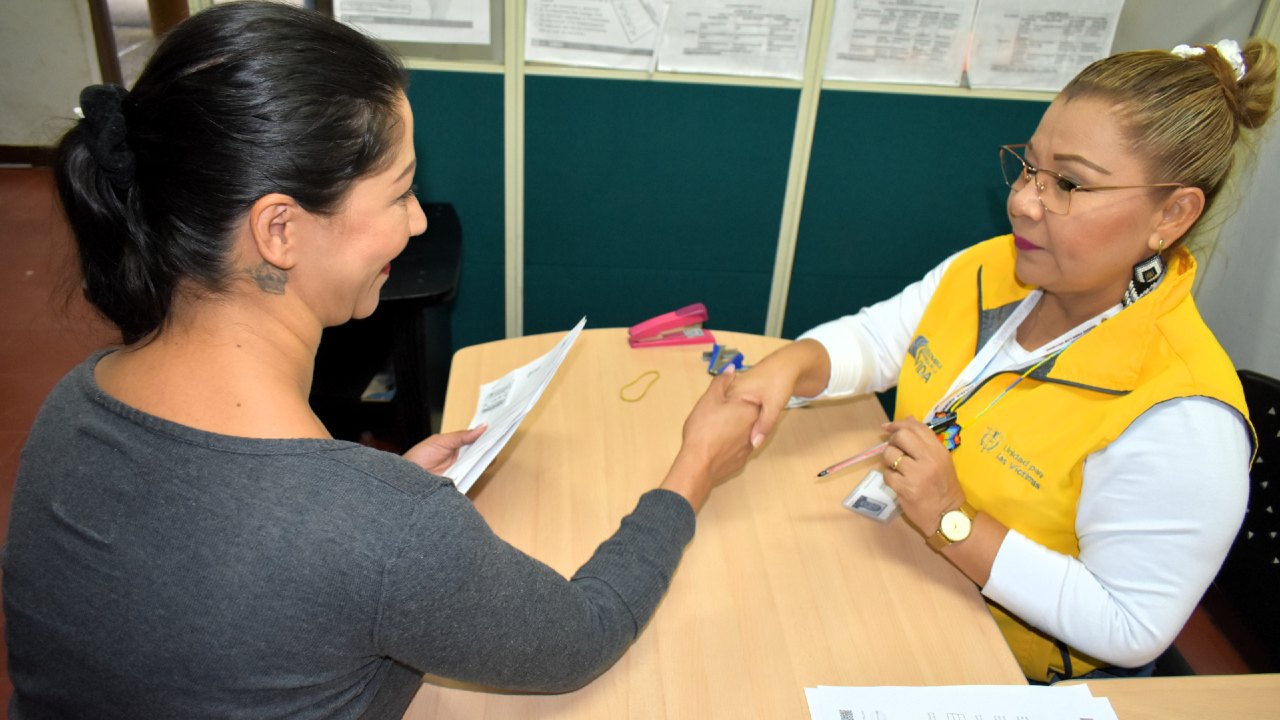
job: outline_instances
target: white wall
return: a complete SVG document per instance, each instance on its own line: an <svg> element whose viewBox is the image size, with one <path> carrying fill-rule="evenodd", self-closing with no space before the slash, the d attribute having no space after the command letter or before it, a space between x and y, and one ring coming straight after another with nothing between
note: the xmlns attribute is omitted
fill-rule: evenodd
<svg viewBox="0 0 1280 720"><path fill-rule="evenodd" d="M1172 47L1184 43L1192 44L1211 43L1226 38L1241 40L1249 35L1263 0L1201 0L1178 2L1174 0L1126 0L1118 22L1112 52Z"/></svg>
<svg viewBox="0 0 1280 720"><path fill-rule="evenodd" d="M1244 174L1240 186L1239 205L1223 225L1217 247L1210 257L1197 292L1197 302L1206 320L1237 366L1280 378L1280 202L1280 129L1280 117L1274 117L1266 128L1251 169Z"/></svg>
<svg viewBox="0 0 1280 720"><path fill-rule="evenodd" d="M0 92L0 145L51 146L68 126L81 88L101 81L88 6L83 0L0 0Z"/></svg>

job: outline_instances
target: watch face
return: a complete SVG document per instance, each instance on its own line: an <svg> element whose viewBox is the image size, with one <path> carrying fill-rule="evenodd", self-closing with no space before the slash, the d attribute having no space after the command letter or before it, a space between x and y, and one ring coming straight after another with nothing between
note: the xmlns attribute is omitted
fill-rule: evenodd
<svg viewBox="0 0 1280 720"><path fill-rule="evenodd" d="M958 542L967 538L971 531L971 519L963 512L959 510L952 510L942 516L939 530L950 542Z"/></svg>

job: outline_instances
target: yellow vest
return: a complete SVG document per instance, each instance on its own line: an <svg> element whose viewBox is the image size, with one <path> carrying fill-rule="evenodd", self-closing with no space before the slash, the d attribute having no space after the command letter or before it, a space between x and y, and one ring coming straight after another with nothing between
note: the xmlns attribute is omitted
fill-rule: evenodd
<svg viewBox="0 0 1280 720"><path fill-rule="evenodd" d="M1202 320L1190 294L1196 266L1191 254L1180 248L1173 252L1163 281L1147 295L1076 340L1062 354L1032 372L978 419L973 418L1027 369L994 374L956 411L962 443L952 454L961 484L972 506L1047 548L1075 557L1080 553L1074 524L1086 457L1113 442L1141 413L1161 402L1178 397L1203 396L1221 400L1248 418L1242 389L1231 361ZM1017 282L1015 271L1016 250L1010 234L983 242L960 254L947 269L918 326L904 362L897 389L896 416L923 418L1001 324L1034 288ZM1077 652L988 602L989 607L1027 678L1048 680L1051 672L1071 678L1107 664Z"/></svg>

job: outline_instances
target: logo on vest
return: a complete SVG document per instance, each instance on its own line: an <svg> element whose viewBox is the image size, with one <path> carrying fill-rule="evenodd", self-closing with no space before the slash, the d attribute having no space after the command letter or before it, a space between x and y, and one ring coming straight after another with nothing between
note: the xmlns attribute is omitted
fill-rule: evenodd
<svg viewBox="0 0 1280 720"><path fill-rule="evenodd" d="M1001 443L1003 439L1003 433L993 428L988 427L980 442L980 447L984 453L988 453L996 449Z"/></svg>
<svg viewBox="0 0 1280 720"><path fill-rule="evenodd" d="M928 340L923 336L917 336L908 347L908 355L914 359L914 369L924 382L928 383L934 373L941 369L941 363L928 347Z"/></svg>
<svg viewBox="0 0 1280 720"><path fill-rule="evenodd" d="M989 453L996 452L995 461L1012 473L1038 490L1044 478L1044 472L1028 459L1020 454L1008 443L1004 441L1004 436L1002 432L988 426L980 441L980 447L983 453Z"/></svg>

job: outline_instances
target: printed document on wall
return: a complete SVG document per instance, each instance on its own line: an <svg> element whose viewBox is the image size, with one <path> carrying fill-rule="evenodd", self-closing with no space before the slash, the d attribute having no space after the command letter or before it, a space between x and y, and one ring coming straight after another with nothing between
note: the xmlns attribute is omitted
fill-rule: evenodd
<svg viewBox="0 0 1280 720"><path fill-rule="evenodd" d="M575 65L649 71L653 71L654 53L663 7L662 0L527 0L525 54L526 60Z"/></svg>
<svg viewBox="0 0 1280 720"><path fill-rule="evenodd" d="M800 79L803 74L811 8L811 0L672 0L658 45L658 69L665 71L711 73Z"/></svg>
<svg viewBox="0 0 1280 720"><path fill-rule="evenodd" d="M455 44L490 44L490 11L489 0L333 0L333 16L339 20L356 27L375 37L391 41Z"/></svg>
<svg viewBox="0 0 1280 720"><path fill-rule="evenodd" d="M975 88L1002 88L1057 91L1089 63L1109 55L1124 0L980 0L974 24L972 47L968 62L969 84Z"/></svg>
<svg viewBox="0 0 1280 720"><path fill-rule="evenodd" d="M824 76L829 79L876 82L921 83L956 86L961 82L971 26L978 0L836 0Z"/></svg>

